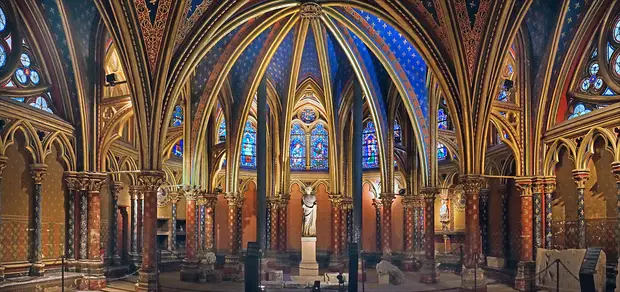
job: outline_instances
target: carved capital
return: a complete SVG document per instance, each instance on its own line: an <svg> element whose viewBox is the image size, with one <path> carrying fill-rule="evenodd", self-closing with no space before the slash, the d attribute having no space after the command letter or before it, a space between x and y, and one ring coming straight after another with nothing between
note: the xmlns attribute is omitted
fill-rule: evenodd
<svg viewBox="0 0 620 292"><path fill-rule="evenodd" d="M187 186L184 190L184 195L186 199L186 201L196 201L198 198L200 194L200 191L198 187L197 186L191 187Z"/></svg>
<svg viewBox="0 0 620 292"><path fill-rule="evenodd" d="M381 193L380 195L380 199L383 206L390 207L395 198L395 194L391 193Z"/></svg>
<svg viewBox="0 0 620 292"><path fill-rule="evenodd" d="M535 194L542 194L544 190L545 184L545 179L542 177L537 177L539 178L534 178L532 182L532 193Z"/></svg>
<svg viewBox="0 0 620 292"><path fill-rule="evenodd" d="M120 181L115 181L113 184L113 186L112 195L115 200L118 200L119 195L123 188L123 183Z"/></svg>
<svg viewBox="0 0 620 292"><path fill-rule="evenodd" d="M404 208L414 208L416 205L416 200L413 196L409 195L405 196L403 196L401 202Z"/></svg>
<svg viewBox="0 0 620 292"><path fill-rule="evenodd" d="M164 181L164 173L161 171L143 171L139 174L138 179L139 185L141 186L143 191L147 193L156 193L159 188Z"/></svg>
<svg viewBox="0 0 620 292"><path fill-rule="evenodd" d="M463 187L463 191L466 196L477 195L479 194L480 190L484 184L485 180L484 178L479 175L463 175L460 179L461 183Z"/></svg>
<svg viewBox="0 0 620 292"><path fill-rule="evenodd" d="M544 192L547 193L553 193L555 190L556 186L556 182L555 177L550 176L544 178Z"/></svg>
<svg viewBox="0 0 620 292"><path fill-rule="evenodd" d="M322 13L322 9L320 5L316 3L308 2L301 5L300 14L302 18L313 19L315 19L320 17Z"/></svg>
<svg viewBox="0 0 620 292"><path fill-rule="evenodd" d="M71 192L75 191L80 189L80 183L77 177L77 172L67 171L65 173L64 171L64 176L65 184L68 190Z"/></svg>
<svg viewBox="0 0 620 292"><path fill-rule="evenodd" d="M30 172L34 181L34 184L42 184L44 178L47 173L47 165L45 164L31 164L30 167Z"/></svg>
<svg viewBox="0 0 620 292"><path fill-rule="evenodd" d="M577 186L577 189L584 189L587 182L590 176L590 171L587 169L576 169L572 171L573 178Z"/></svg>
<svg viewBox="0 0 620 292"><path fill-rule="evenodd" d="M2 176L3 170L4 170L8 161L8 157L4 156L0 156L0 179Z"/></svg>
<svg viewBox="0 0 620 292"><path fill-rule="evenodd" d="M616 181L617 184L620 184L620 161L614 161L616 162L612 162L611 167L612 165L612 172Z"/></svg>
<svg viewBox="0 0 620 292"><path fill-rule="evenodd" d="M138 185L132 185L130 186L129 187L128 192L131 199L134 200L138 199L140 197L141 187Z"/></svg>
<svg viewBox="0 0 620 292"><path fill-rule="evenodd" d="M352 208L352 199L343 195L342 199L341 200L341 206L343 210L351 210Z"/></svg>
<svg viewBox="0 0 620 292"><path fill-rule="evenodd" d="M88 184L86 190L90 193L99 193L101 189L101 188L106 181L106 174L100 173L89 173L88 175L89 179L88 180Z"/></svg>
<svg viewBox="0 0 620 292"><path fill-rule="evenodd" d="M217 194L211 194L205 193L203 197L205 203L204 203L207 208L211 208L211 209L215 208L218 199Z"/></svg>
<svg viewBox="0 0 620 292"><path fill-rule="evenodd" d="M230 192L226 194L225 197L227 199L229 207L242 207L242 206L244 199L244 198L237 193L233 192Z"/></svg>
<svg viewBox="0 0 620 292"><path fill-rule="evenodd" d="M333 206L341 207L342 203L342 195L340 194L330 194L329 196L329 200L330 200Z"/></svg>
<svg viewBox="0 0 620 292"><path fill-rule="evenodd" d="M533 181L532 178L526 177L518 177L520 178L515 178L515 185L519 191L520 192L520 196L527 196L531 197L532 195L532 185Z"/></svg>

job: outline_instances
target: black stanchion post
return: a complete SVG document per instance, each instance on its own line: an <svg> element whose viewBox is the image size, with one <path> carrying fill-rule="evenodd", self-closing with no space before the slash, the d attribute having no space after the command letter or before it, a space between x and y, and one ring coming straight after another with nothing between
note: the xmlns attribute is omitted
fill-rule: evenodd
<svg viewBox="0 0 620 292"><path fill-rule="evenodd" d="M349 277L348 292L358 292L358 242L353 242L349 244Z"/></svg>
<svg viewBox="0 0 620 292"><path fill-rule="evenodd" d="M61 258L61 288L62 286L61 291L64 292L65 289L64 284L64 272L65 266L64 255L62 255Z"/></svg>
<svg viewBox="0 0 620 292"><path fill-rule="evenodd" d="M559 271L560 267L559 259L557 259L556 262L556 273L557 277L556 286L556 292L557 292L561 291L559 289L560 285L560 281L559 277L560 277Z"/></svg>
<svg viewBox="0 0 620 292"><path fill-rule="evenodd" d="M259 292L259 264L260 248L258 242L248 242L247 251L245 259L245 266L244 270L245 282L245 292Z"/></svg>

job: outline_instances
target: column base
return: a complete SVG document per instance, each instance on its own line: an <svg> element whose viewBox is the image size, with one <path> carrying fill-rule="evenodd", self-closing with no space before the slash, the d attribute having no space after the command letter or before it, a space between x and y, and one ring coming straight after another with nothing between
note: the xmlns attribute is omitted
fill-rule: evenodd
<svg viewBox="0 0 620 292"><path fill-rule="evenodd" d="M226 255L225 257L224 272L223 279L232 281L237 282L242 282L244 275L243 270L239 263L239 256L235 255Z"/></svg>
<svg viewBox="0 0 620 292"><path fill-rule="evenodd" d="M37 263L33 263L31 266L30 271L30 276L44 276L45 272L45 264L41 262Z"/></svg>
<svg viewBox="0 0 620 292"><path fill-rule="evenodd" d="M77 267L77 261L74 259L66 259L65 264L65 270L69 272L76 272L78 268Z"/></svg>
<svg viewBox="0 0 620 292"><path fill-rule="evenodd" d="M111 263L114 267L115 266L121 265L122 261L121 257L118 255L114 255L111 259Z"/></svg>
<svg viewBox="0 0 620 292"><path fill-rule="evenodd" d="M85 276L80 279L77 279L77 286L78 290L87 291L99 291L104 288L106 288L107 284L106 278L103 276Z"/></svg>
<svg viewBox="0 0 620 292"><path fill-rule="evenodd" d="M434 259L426 259L421 270L420 278L420 282L423 283L437 283L439 280L439 273L437 270L436 263Z"/></svg>
<svg viewBox="0 0 620 292"><path fill-rule="evenodd" d="M103 277L104 275L104 268L103 270L104 265L102 261L96 260L83 260L79 262L80 270L83 273L91 277Z"/></svg>
<svg viewBox="0 0 620 292"><path fill-rule="evenodd" d="M333 254L330 256L329 267L328 265L328 270L332 272L345 272L345 264L344 264L342 256L338 254Z"/></svg>
<svg viewBox="0 0 620 292"><path fill-rule="evenodd" d="M140 267L142 262L142 257L140 254L136 253L129 253L129 259L130 263L132 263L138 267Z"/></svg>
<svg viewBox="0 0 620 292"><path fill-rule="evenodd" d="M405 257L402 262L402 267L404 271L412 272L413 271L419 271L420 267L415 258L413 254L414 253L408 253L404 255L406 256Z"/></svg>
<svg viewBox="0 0 620 292"><path fill-rule="evenodd" d="M157 273L154 271L148 270L146 271L140 271L138 274L138 280L135 286L135 290L136 292L147 291L157 291Z"/></svg>
<svg viewBox="0 0 620 292"><path fill-rule="evenodd" d="M184 259L181 265L180 278L181 281L188 282L197 282L199 279L199 269L198 260L192 259Z"/></svg>
<svg viewBox="0 0 620 292"><path fill-rule="evenodd" d="M5 268L4 266L0 266L0 282L4 281L5 279Z"/></svg>
<svg viewBox="0 0 620 292"><path fill-rule="evenodd" d="M522 261L518 263L518 268L517 273L515 279L515 289L522 291L535 291L535 285L534 278L536 267L535 262L531 261L526 262Z"/></svg>
<svg viewBox="0 0 620 292"><path fill-rule="evenodd" d="M487 287L486 280L484 276L484 271L479 268L463 268L461 276L461 284L460 291L465 292L487 292Z"/></svg>

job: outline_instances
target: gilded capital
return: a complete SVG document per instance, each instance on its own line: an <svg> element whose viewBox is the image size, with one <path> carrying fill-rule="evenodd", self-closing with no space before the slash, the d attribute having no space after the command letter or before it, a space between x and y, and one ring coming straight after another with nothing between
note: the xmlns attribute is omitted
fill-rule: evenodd
<svg viewBox="0 0 620 292"><path fill-rule="evenodd" d="M463 189L464 194L468 196L471 195L478 195L480 191L480 190L484 184L485 180L482 176L478 175L463 175L460 179Z"/></svg>
<svg viewBox="0 0 620 292"><path fill-rule="evenodd" d="M515 178L515 185L519 191L520 192L520 196L532 196L532 185L533 181L532 178L528 177L518 177L520 178Z"/></svg>
<svg viewBox="0 0 620 292"><path fill-rule="evenodd" d="M77 172L67 171L65 173L64 171L64 176L65 184L68 190L71 191L79 190L80 188L80 183L77 177Z"/></svg>
<svg viewBox="0 0 620 292"><path fill-rule="evenodd" d="M620 161L614 161L616 162L612 162L611 167L612 165L612 172L616 181L617 184L620 184Z"/></svg>
<svg viewBox="0 0 620 292"><path fill-rule="evenodd" d="M539 178L534 178L532 184L532 193L535 194L539 194L543 193L545 185L545 179L541 177L537 177Z"/></svg>
<svg viewBox="0 0 620 292"><path fill-rule="evenodd" d="M99 193L101 189L101 188L106 181L106 174L100 173L89 173L88 175L89 179L88 182L87 191L90 193Z"/></svg>
<svg viewBox="0 0 620 292"><path fill-rule="evenodd" d="M556 186L556 182L555 177L551 176L549 176L544 178L544 192L547 193L551 193L555 191Z"/></svg>
<svg viewBox="0 0 620 292"><path fill-rule="evenodd" d="M47 173L47 165L45 164L31 164L30 167L30 172L34 181L34 184L42 184L44 178Z"/></svg>
<svg viewBox="0 0 620 292"><path fill-rule="evenodd" d="M195 185L193 188L188 186L184 190L184 195L186 199L186 201L196 201L198 198L200 194L199 191L200 191Z"/></svg>
<svg viewBox="0 0 620 292"><path fill-rule="evenodd" d="M4 156L0 156L0 179L2 176L3 170L4 170L8 161L8 157Z"/></svg>
<svg viewBox="0 0 620 292"><path fill-rule="evenodd" d="M576 169L572 171L573 178L577 186L577 189L584 189L587 182L590 176L590 171L587 169Z"/></svg>
<svg viewBox="0 0 620 292"><path fill-rule="evenodd" d="M218 195L216 194L212 194L214 193L208 194L210 193L205 193L203 197L205 201L205 206L208 208L215 208L216 203L217 205Z"/></svg>
<svg viewBox="0 0 620 292"><path fill-rule="evenodd" d="M392 203L395 198L395 194L391 193L381 193L380 195L380 199L383 206L391 206Z"/></svg>
<svg viewBox="0 0 620 292"><path fill-rule="evenodd" d="M159 188L164 181L164 173L161 171L142 171L138 177L138 181L144 192L149 193L156 193Z"/></svg>
<svg viewBox="0 0 620 292"><path fill-rule="evenodd" d="M138 185L131 185L130 187L129 185L128 191L130 198L134 200L138 199L140 195L140 188L142 188Z"/></svg>
<svg viewBox="0 0 620 292"><path fill-rule="evenodd" d="M416 205L416 200L413 196L407 195L409 196L403 196L401 202L404 208L414 208Z"/></svg>

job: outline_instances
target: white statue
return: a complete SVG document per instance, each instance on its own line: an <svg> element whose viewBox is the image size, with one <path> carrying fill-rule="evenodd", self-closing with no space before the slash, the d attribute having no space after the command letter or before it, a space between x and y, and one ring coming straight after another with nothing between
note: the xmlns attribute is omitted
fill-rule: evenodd
<svg viewBox="0 0 620 292"><path fill-rule="evenodd" d="M305 193L302 198L303 216L303 222L302 237L316 237L316 197L313 192L312 187L305 187Z"/></svg>

